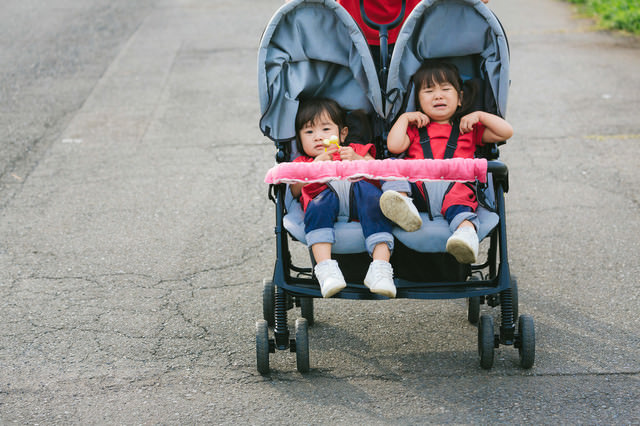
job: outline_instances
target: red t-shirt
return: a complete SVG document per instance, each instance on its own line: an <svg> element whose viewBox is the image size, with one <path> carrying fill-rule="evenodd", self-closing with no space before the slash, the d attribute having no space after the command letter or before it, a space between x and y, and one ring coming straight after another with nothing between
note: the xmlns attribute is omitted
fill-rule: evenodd
<svg viewBox="0 0 640 426"><path fill-rule="evenodd" d="M483 146L482 137L485 127L481 123L477 123L469 133L461 134L458 138L457 147L452 158L474 158L476 149L476 146ZM452 130L452 126L448 124L430 123L427 126L427 131L429 135L431 148L434 159L443 159L447 143ZM424 155L420 141L419 130L415 125L410 125L407 130L407 134L410 140L410 145L406 152L406 159L423 159Z"/></svg>
<svg viewBox="0 0 640 426"><path fill-rule="evenodd" d="M441 212L443 216L446 214L447 209L453 205L462 205L471 207L475 212L478 205L475 192L462 183L456 182L444 197ZM459 136L455 152L452 158L474 158L476 147L483 145L482 136L485 129L484 124L477 122L472 131ZM448 124L430 123L426 127L429 135L431 149L434 159L443 159L445 153L448 140L452 130L452 126ZM406 152L406 159L424 159L424 153L420 141L419 131L416 126L410 125L407 130L407 134L410 139L410 145ZM418 188L424 199L426 189L423 185L419 185Z"/></svg>
<svg viewBox="0 0 640 426"><path fill-rule="evenodd" d="M401 0L364 0L364 7L366 14L373 22L381 24L387 24L392 22L399 15L401 8ZM361 16L359 0L337 0L349 13L363 31L368 44L378 46L380 44L378 31L367 26ZM403 21L408 17L410 13L421 0L407 0L405 13ZM402 25L402 24L389 31L388 43L391 44L395 43Z"/></svg>
<svg viewBox="0 0 640 426"><path fill-rule="evenodd" d="M327 188L327 183L310 183L302 186L301 201L303 210L306 210L308 203L315 197ZM350 143L349 146L353 149L355 153L363 157L368 153L375 158L376 151L374 144L365 144L365 145L354 143ZM294 162L313 162L314 158L304 155L295 158ZM338 151L333 154L333 161L341 161Z"/></svg>

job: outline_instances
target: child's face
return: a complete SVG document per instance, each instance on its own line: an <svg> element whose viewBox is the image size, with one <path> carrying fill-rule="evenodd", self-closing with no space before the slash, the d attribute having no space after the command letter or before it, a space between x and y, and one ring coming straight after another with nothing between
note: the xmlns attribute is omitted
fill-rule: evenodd
<svg viewBox="0 0 640 426"><path fill-rule="evenodd" d="M419 101L422 112L426 114L432 122L447 124L458 108L461 104L461 100L456 89L452 84L446 82L444 83L434 83L432 87L423 86L419 93Z"/></svg>
<svg viewBox="0 0 640 426"><path fill-rule="evenodd" d="M345 126L341 131L338 127L338 125L334 123L325 111L312 122L305 123L301 129L299 136L304 150L307 155L311 157L315 157L325 152L325 147L323 143L324 139L328 139L332 136L338 136L340 142L343 142L348 130Z"/></svg>

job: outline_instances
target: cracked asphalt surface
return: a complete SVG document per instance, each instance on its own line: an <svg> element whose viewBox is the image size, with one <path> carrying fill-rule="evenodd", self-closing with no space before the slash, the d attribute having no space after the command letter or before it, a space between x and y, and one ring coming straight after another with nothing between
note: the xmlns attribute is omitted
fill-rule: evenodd
<svg viewBox="0 0 640 426"><path fill-rule="evenodd" d="M256 77L257 47L262 30L281 2L274 0L244 2L188 0L5 1L0 12L0 112L0 423L39 424L256 424L585 423L626 424L638 422L640 355L639 293L640 205L636 189L640 150L640 54L638 39L593 30L591 23L574 15L569 4L548 0L491 0L490 5L504 24L511 46L511 87L508 116L517 133L501 152L510 169L510 191L507 195L510 266L518 277L520 312L533 315L536 327L536 363L530 371L519 369L516 349L500 347L492 371L478 368L476 329L467 322L464 301L315 301L316 324L310 328L311 373L296 373L294 354L280 352L270 357L271 374L264 377L256 372L254 323L261 317L262 279L271 276L274 259L274 212L262 178L273 162L274 148L260 133ZM307 250L295 246L293 254L304 262Z"/></svg>

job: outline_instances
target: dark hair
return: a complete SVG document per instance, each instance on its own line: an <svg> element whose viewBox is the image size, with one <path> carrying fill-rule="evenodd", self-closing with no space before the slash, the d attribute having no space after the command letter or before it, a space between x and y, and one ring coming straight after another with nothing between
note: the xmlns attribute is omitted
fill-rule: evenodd
<svg viewBox="0 0 640 426"><path fill-rule="evenodd" d="M340 132L346 125L346 112L338 103L333 100L325 98L314 98L306 100L301 100L295 120L295 130L296 146L300 154L306 155L303 148L299 133L305 124L309 122L313 124L322 114L326 112L333 122L337 125Z"/></svg>
<svg viewBox="0 0 640 426"><path fill-rule="evenodd" d="M346 146L353 142L354 143L365 144L369 143L373 140L372 127L370 119L367 113L363 110L360 109L347 112L346 117L346 126L348 127L349 131L343 143Z"/></svg>
<svg viewBox="0 0 640 426"><path fill-rule="evenodd" d="M420 92L423 87L431 87L437 84L449 83L455 88L461 101L461 106L458 107L452 119L454 121L471 112L474 110L474 102L477 90L476 84L471 80L464 83L457 68L454 64L438 60L429 59L424 62L412 77L415 97L414 101L417 110L421 111L419 100L419 96Z"/></svg>

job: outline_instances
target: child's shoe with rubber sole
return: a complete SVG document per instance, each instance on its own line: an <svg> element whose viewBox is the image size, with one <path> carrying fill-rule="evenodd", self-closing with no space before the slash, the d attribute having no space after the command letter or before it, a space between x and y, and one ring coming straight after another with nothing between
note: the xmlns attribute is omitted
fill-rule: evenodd
<svg viewBox="0 0 640 426"><path fill-rule="evenodd" d="M446 251L455 257L458 262L464 264L471 264L476 263L479 247L478 237L474 227L470 226L466 226L457 229L446 242Z"/></svg>
<svg viewBox="0 0 640 426"><path fill-rule="evenodd" d="M336 260L328 259L315 265L314 271L320 285L321 293L324 298L328 298L334 295L346 287L346 283L342 273Z"/></svg>
<svg viewBox="0 0 640 426"><path fill-rule="evenodd" d="M370 265L364 281L365 286L369 288L372 293L379 294L391 298L395 298L396 294L396 288L393 279L393 270L390 263L382 260L373 260Z"/></svg>
<svg viewBox="0 0 640 426"><path fill-rule="evenodd" d="M380 202L380 208L385 216L407 232L414 232L421 228L422 224L422 220L416 207L413 203L411 198L393 190L387 190L381 195Z"/></svg>

